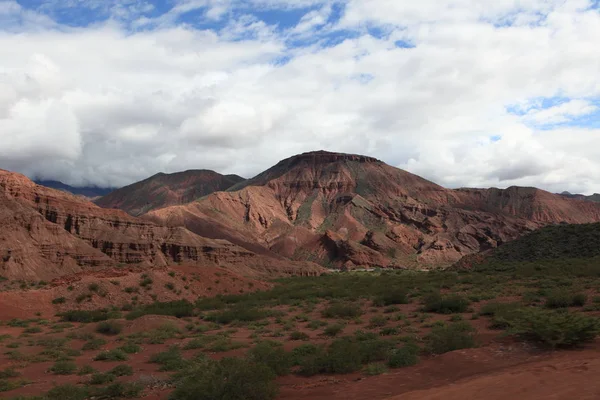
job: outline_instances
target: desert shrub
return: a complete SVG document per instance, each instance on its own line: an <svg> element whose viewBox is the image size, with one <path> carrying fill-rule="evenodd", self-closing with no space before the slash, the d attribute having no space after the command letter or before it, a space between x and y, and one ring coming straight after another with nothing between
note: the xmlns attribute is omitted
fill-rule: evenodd
<svg viewBox="0 0 600 400"><path fill-rule="evenodd" d="M94 385L103 385L114 382L116 378L116 376L110 373L94 373L91 377L89 383L89 384Z"/></svg>
<svg viewBox="0 0 600 400"><path fill-rule="evenodd" d="M460 322L442 326L436 326L432 329L431 333L426 336L426 347L427 351L433 354L441 354L452 351L462 349L474 347L475 343L473 335L474 329L468 322Z"/></svg>
<svg viewBox="0 0 600 400"><path fill-rule="evenodd" d="M584 305L587 301L587 295L583 293L572 293L563 289L559 289L548 294L544 305L548 308L564 308L577 306L579 307Z"/></svg>
<svg viewBox="0 0 600 400"><path fill-rule="evenodd" d="M52 304L58 305L56 304L62 304L66 303L66 298L64 297L59 297L52 300Z"/></svg>
<svg viewBox="0 0 600 400"><path fill-rule="evenodd" d="M119 349L115 349L108 351L104 351L98 354L94 359L94 361L127 361L128 357L126 353Z"/></svg>
<svg viewBox="0 0 600 400"><path fill-rule="evenodd" d="M598 318L587 316L583 314L564 311L551 311L535 309L523 309L512 319L510 332L528 339L536 341L553 348L558 347L572 347L584 343L593 341L600 333L600 321Z"/></svg>
<svg viewBox="0 0 600 400"><path fill-rule="evenodd" d="M386 327L382 329L381 329L379 333L380 336L394 336L399 334L400 332L398 328L394 327Z"/></svg>
<svg viewBox="0 0 600 400"><path fill-rule="evenodd" d="M197 309L202 311L215 310L219 310L227 308L228 304L219 296L212 298L201 298L196 301L195 305Z"/></svg>
<svg viewBox="0 0 600 400"><path fill-rule="evenodd" d="M99 323L96 327L96 332L106 335L112 336L117 335L121 332L123 327L122 324L116 321L104 321Z"/></svg>
<svg viewBox="0 0 600 400"><path fill-rule="evenodd" d="M97 350L99 349L106 344L106 340L105 340L101 338L92 338L92 339L83 344L82 350L86 351L89 350Z"/></svg>
<svg viewBox="0 0 600 400"><path fill-rule="evenodd" d="M384 318L386 317L379 315L378 315L371 317L369 327L373 328L378 327L382 327L386 325L387 323L387 318Z"/></svg>
<svg viewBox="0 0 600 400"><path fill-rule="evenodd" d="M206 345L206 350L214 352L224 352L244 347L244 343L233 341L227 337L221 337L211 342Z"/></svg>
<svg viewBox="0 0 600 400"><path fill-rule="evenodd" d="M408 304L410 301L408 297L407 291L404 289L394 289L390 288L386 292L379 295L373 300L373 305L381 307L382 306L387 306L403 304Z"/></svg>
<svg viewBox="0 0 600 400"><path fill-rule="evenodd" d="M297 331L295 331L291 333L289 339L295 341L300 340L305 341L310 339L309 335L303 332Z"/></svg>
<svg viewBox="0 0 600 400"><path fill-rule="evenodd" d="M248 351L247 358L251 361L256 363L265 365L273 371L276 375L281 376L289 374L292 361L291 356L285 351L280 343L271 341L262 341Z"/></svg>
<svg viewBox="0 0 600 400"><path fill-rule="evenodd" d="M357 317L362 315L362 310L358 305L350 303L332 303L322 311L322 316L325 318L340 318L349 319Z"/></svg>
<svg viewBox="0 0 600 400"><path fill-rule="evenodd" d="M88 289L92 292L97 292L100 288L99 284L97 283L92 283L88 285Z"/></svg>
<svg viewBox="0 0 600 400"><path fill-rule="evenodd" d="M14 390L26 384L26 381L14 380L0 379L0 392L4 392Z"/></svg>
<svg viewBox="0 0 600 400"><path fill-rule="evenodd" d="M13 367L5 369L1 371L0 372L0 379L14 378L20 376L20 373L15 370Z"/></svg>
<svg viewBox="0 0 600 400"><path fill-rule="evenodd" d="M249 322L261 320L267 317L268 313L264 310L257 308L240 305L236 305L235 307L221 311L217 311L209 314L204 317L205 320L221 324L228 324L234 321Z"/></svg>
<svg viewBox="0 0 600 400"><path fill-rule="evenodd" d="M92 374L96 372L98 372L92 366L88 365L84 365L77 371L77 375L79 376L83 376Z"/></svg>
<svg viewBox="0 0 600 400"><path fill-rule="evenodd" d="M122 364L115 367L108 372L113 375L118 377L125 376L132 376L134 372L132 367L131 366Z"/></svg>
<svg viewBox="0 0 600 400"><path fill-rule="evenodd" d="M388 355L387 363L388 367L393 368L400 368L414 365L418 364L419 360L419 347L412 343L408 343L400 348L396 348L391 351Z"/></svg>
<svg viewBox="0 0 600 400"><path fill-rule="evenodd" d="M328 326L324 329L323 334L330 337L334 337L341 333L344 329L344 325L342 324L334 324Z"/></svg>
<svg viewBox="0 0 600 400"><path fill-rule="evenodd" d="M153 283L153 279L147 276L146 277L142 277L142 278L140 281L139 286L144 287L148 287L152 285Z"/></svg>
<svg viewBox="0 0 600 400"><path fill-rule="evenodd" d="M292 366L297 366L302 365L305 359L319 354L322 350L321 346L319 346L312 344L302 344L292 350L290 354Z"/></svg>
<svg viewBox="0 0 600 400"><path fill-rule="evenodd" d="M109 319L116 319L121 317L121 313L117 311L111 311L104 309L102 310L95 310L91 311L79 310L72 310L59 314L63 321L70 322L76 322L89 323L105 321Z"/></svg>
<svg viewBox="0 0 600 400"><path fill-rule="evenodd" d="M442 314L463 313L467 311L469 304L469 300L463 296L457 295L451 295L443 296L438 293L434 293L427 296L424 300L424 311L429 312L433 312Z"/></svg>
<svg viewBox="0 0 600 400"><path fill-rule="evenodd" d="M150 357L150 362L155 363L161 365L160 371L175 371L183 369L187 366L187 361L182 357L181 350L176 346L171 346L168 350L155 354Z"/></svg>
<svg viewBox="0 0 600 400"><path fill-rule="evenodd" d="M87 399L90 395L89 389L84 387L75 386L75 385L68 384L64 385L57 386L48 391L44 397L44 400L83 400Z"/></svg>
<svg viewBox="0 0 600 400"><path fill-rule="evenodd" d="M99 398L105 398L109 399L112 398L116 399L121 398L138 398L143 390L143 385L133 382L123 383L114 383L104 388L98 388L94 394L94 397Z"/></svg>
<svg viewBox="0 0 600 400"><path fill-rule="evenodd" d="M275 375L271 369L265 365L244 359L234 358L225 358L219 361L205 360L201 363L193 366L179 375L176 384L176 388L170 396L170 400L210 400L217 399L240 400L274 400L277 394L277 387L274 382Z"/></svg>
<svg viewBox="0 0 600 400"><path fill-rule="evenodd" d="M308 329L315 330L323 326L326 326L327 324L326 322L317 320L313 320L309 322L308 322L306 326Z"/></svg>
<svg viewBox="0 0 600 400"><path fill-rule="evenodd" d="M120 350L128 354L136 354L140 352L142 350L140 346L135 343L131 342L126 342L126 343L118 348Z"/></svg>
<svg viewBox="0 0 600 400"><path fill-rule="evenodd" d="M322 373L336 373L343 374L355 372L362 368L363 355L359 344L355 341L345 338L334 340L326 349L321 348L314 354L304 357L300 365L300 375L310 376Z"/></svg>
<svg viewBox="0 0 600 400"><path fill-rule="evenodd" d="M77 371L77 367L76 364L70 361L56 361L54 365L49 369L49 371L56 375L69 375L73 374Z"/></svg>
<svg viewBox="0 0 600 400"><path fill-rule="evenodd" d="M194 306L193 304L186 300L176 300L178 301L166 302L157 302L143 306L134 310L125 317L129 320L137 319L145 315L162 315L173 316L177 318L181 318L193 316Z"/></svg>
<svg viewBox="0 0 600 400"><path fill-rule="evenodd" d="M368 365L364 368L364 373L369 376L373 376L380 375L389 371L384 363L373 363Z"/></svg>
<svg viewBox="0 0 600 400"><path fill-rule="evenodd" d="M395 347L394 343L388 340L382 339L377 335L373 334L374 335L365 335L364 337L356 336L358 346L361 357L361 364L367 364L373 362L386 360L389 354Z"/></svg>

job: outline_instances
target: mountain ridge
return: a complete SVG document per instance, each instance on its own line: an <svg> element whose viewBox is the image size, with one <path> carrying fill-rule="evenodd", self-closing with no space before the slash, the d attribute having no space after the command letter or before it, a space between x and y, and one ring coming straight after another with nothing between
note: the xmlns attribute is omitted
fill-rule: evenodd
<svg viewBox="0 0 600 400"><path fill-rule="evenodd" d="M200 225L216 227L212 230L213 237L227 237L243 247L242 240L255 242L268 249L291 259L317 261L323 265L352 268L358 266L403 267L428 267L449 265L465 255L495 247L545 225L562 222L579 223L600 221L600 205L575 199L567 199L536 188L511 187L506 189L448 189L406 171L392 167L375 158L357 155L316 151L290 157L248 180L234 186L225 192L216 192L188 204L169 207L147 213L142 217L171 226L185 226L195 232Z"/></svg>
<svg viewBox="0 0 600 400"><path fill-rule="evenodd" d="M214 192L224 190L245 179L236 175L223 175L211 170L201 169L193 169L170 174L159 173L140 181L116 190L94 201L96 204L105 208L119 208L134 216L138 216L152 210L173 205L184 204Z"/></svg>

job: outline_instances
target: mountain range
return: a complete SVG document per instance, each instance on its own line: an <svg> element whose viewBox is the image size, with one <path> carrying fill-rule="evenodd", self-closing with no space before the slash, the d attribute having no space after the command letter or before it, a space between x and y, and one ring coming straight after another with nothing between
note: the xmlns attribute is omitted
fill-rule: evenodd
<svg viewBox="0 0 600 400"><path fill-rule="evenodd" d="M20 174L0 170L0 212L2 216L0 240L0 275L14 279L47 279L92 268L123 265L161 266L174 263L223 266L251 276L302 274L317 274L324 271L323 267L350 269L364 267L414 268L439 268L451 265L465 256L494 248L546 225L600 222L600 203L551 193L534 188L512 187L505 189L448 189L413 174L390 166L379 160L367 156L317 151L289 157L251 179L204 170L194 170L173 174L160 174L112 192L92 203L86 199L36 184Z"/></svg>

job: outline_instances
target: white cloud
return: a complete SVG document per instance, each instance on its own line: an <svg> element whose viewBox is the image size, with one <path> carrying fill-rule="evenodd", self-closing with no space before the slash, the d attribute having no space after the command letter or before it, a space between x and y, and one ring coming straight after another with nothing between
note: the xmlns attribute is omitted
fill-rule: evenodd
<svg viewBox="0 0 600 400"><path fill-rule="evenodd" d="M367 153L448 186L485 186L534 185L557 191L600 192L600 130L564 125L559 129L536 131L535 126L565 122L597 111L594 103L600 96L600 53L595 51L600 40L600 14L586 1L539 0L483 2L464 0L405 2L381 0L349 0L339 27L359 30L356 37L327 48L315 43L307 47L285 48L288 35L334 33L336 27L326 24L331 12L331 2L307 1L253 0L252 5L263 8L317 6L305 14L298 25L282 33L248 13L231 18L237 1L192 0L179 3L174 12L143 23L156 29L130 33L114 21L88 28L31 28L13 15L28 12L31 18L42 18L13 4L0 14L18 23L0 36L0 167L77 183L123 185L159 172L202 167L249 176L294 153L318 149ZM217 32L175 26L176 16L199 7L214 11L208 17L227 21ZM366 25L382 27L390 34L379 40L363 32ZM536 100L559 96L568 100L546 110ZM396 48L395 40L409 41L415 48ZM507 106L519 106L524 116L507 112Z"/></svg>
<svg viewBox="0 0 600 400"><path fill-rule="evenodd" d="M558 105L542 109L530 109L526 117L536 124L553 124L566 122L573 118L591 114L598 110L598 107L586 100L580 99L576 100L571 100Z"/></svg>

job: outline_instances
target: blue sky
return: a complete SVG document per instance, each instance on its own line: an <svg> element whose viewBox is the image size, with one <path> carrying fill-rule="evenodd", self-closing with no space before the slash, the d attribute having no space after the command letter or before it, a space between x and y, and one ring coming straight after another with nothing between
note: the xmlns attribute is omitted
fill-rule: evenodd
<svg viewBox="0 0 600 400"><path fill-rule="evenodd" d="M600 192L600 59L600 13L598 0L538 0L483 2L476 0L421 0L417 2L369 0L0 0L0 136L0 166L33 176L61 180L71 184L124 185L156 173L203 167L250 176L293 154L318 149L369 154L449 187L528 185L555 191Z"/></svg>

